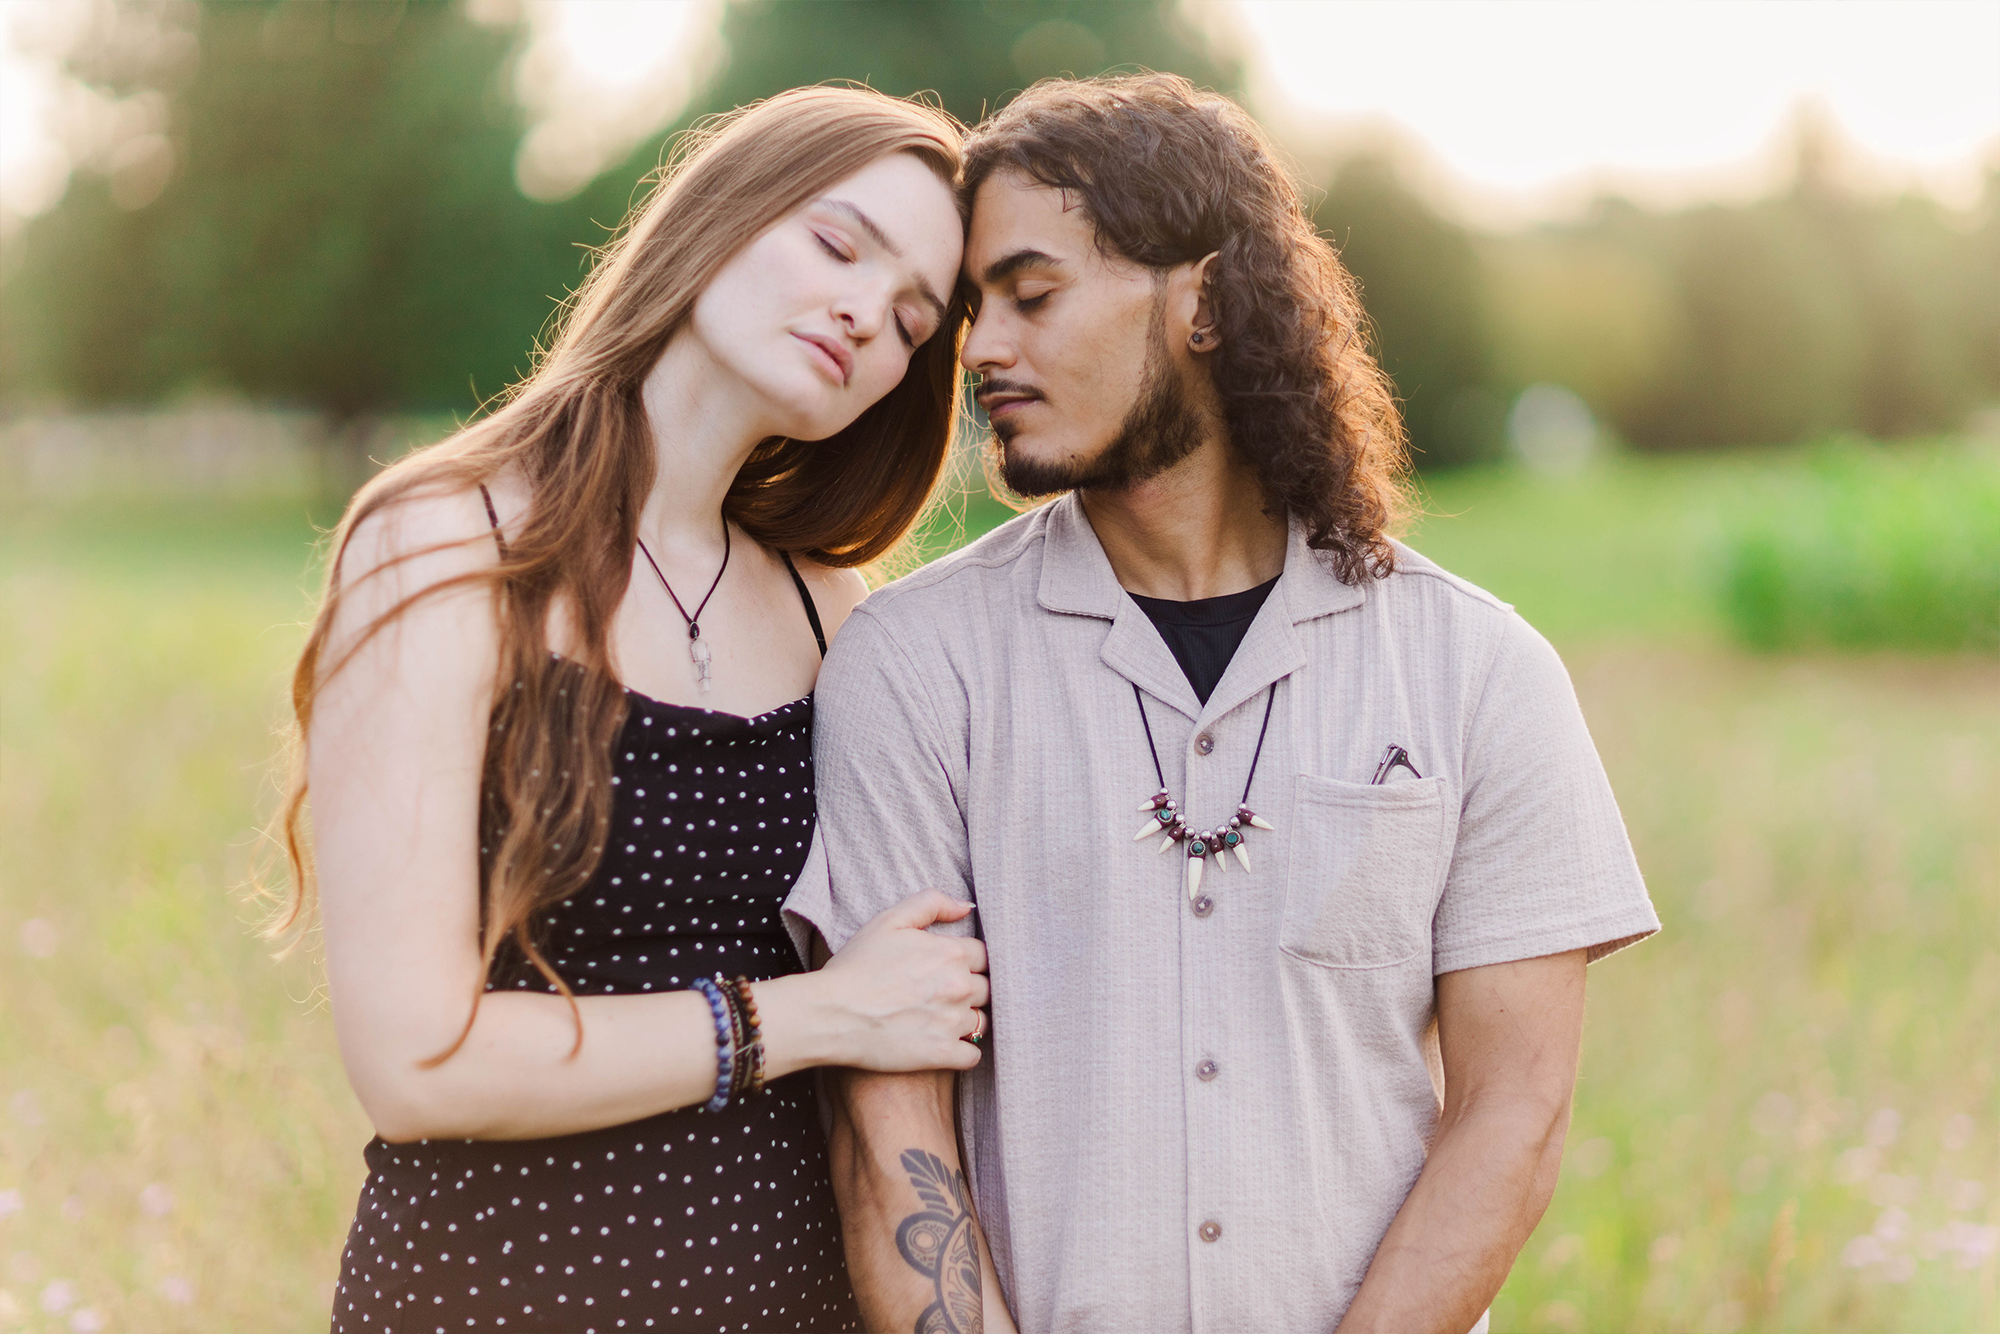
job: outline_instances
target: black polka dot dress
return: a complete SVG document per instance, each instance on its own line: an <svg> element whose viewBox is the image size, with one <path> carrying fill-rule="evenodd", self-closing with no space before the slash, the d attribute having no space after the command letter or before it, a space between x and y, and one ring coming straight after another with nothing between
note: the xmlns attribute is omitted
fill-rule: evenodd
<svg viewBox="0 0 2000 1334"><path fill-rule="evenodd" d="M714 1115L695 1107L589 1133L530 1141L371 1142L364 1153L370 1170L348 1241L331 1319L334 1334L427 1334L473 1330L545 1332L857 1330L810 1071L802 1072ZM550 962L580 996L682 990L702 975L773 977L801 968L780 920L781 903L804 864L814 825L810 696L752 719L666 704L633 693L614 757L613 837L592 880L539 923ZM498 966L487 988L553 989L517 957Z"/></svg>

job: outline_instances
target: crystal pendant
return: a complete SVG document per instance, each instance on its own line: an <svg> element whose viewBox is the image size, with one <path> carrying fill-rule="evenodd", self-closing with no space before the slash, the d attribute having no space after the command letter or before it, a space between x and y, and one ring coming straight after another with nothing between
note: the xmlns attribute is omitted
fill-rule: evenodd
<svg viewBox="0 0 2000 1334"><path fill-rule="evenodd" d="M707 643L697 636L690 639L690 656L697 672L699 688L704 694L710 690L712 655Z"/></svg>

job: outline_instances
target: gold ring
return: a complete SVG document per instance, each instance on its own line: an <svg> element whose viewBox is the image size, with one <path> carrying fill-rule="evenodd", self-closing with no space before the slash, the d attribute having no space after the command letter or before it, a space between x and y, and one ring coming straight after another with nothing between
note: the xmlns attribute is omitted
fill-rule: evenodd
<svg viewBox="0 0 2000 1334"><path fill-rule="evenodd" d="M965 1040L975 1045L979 1044L983 1039L986 1029L986 1015L984 1009L975 1009L975 1016L976 1021L974 1030Z"/></svg>

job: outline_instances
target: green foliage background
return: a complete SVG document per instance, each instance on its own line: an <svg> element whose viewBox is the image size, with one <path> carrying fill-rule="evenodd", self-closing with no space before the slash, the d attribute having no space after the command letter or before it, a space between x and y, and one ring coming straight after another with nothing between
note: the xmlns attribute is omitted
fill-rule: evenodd
<svg viewBox="0 0 2000 1334"><path fill-rule="evenodd" d="M450 1L203 0L178 58L135 59L118 17L170 12L132 0L108 0L101 30L69 59L73 75L113 94L152 89L165 99L176 164L163 192L137 207L120 207L115 179L82 172L59 205L9 241L0 283L0 406L139 404L216 390L321 411L334 426L383 413L469 412L528 368L536 337L640 192L673 133L701 115L804 83L851 78L897 94L927 91L968 122L1041 76L1149 67L1240 95L1245 65L1208 7L1198 28L1174 0L739 0L721 8L722 62L679 121L564 202L533 203L514 188L513 157L526 125L510 84L526 30L475 22ZM1298 144L1319 224L1358 275L1425 468L1495 457L1511 397L1524 385L1550 380L1578 391L1615 435L1647 451L1809 440L1840 431L1887 437L1954 429L1979 405L2000 400L2000 170L1974 213L1961 216L1924 197L1861 198L1842 191L1831 130L1801 122L1795 186L1768 201L1657 214L1608 198L1580 221L1497 235L1467 229L1409 186L1392 154L1331 158Z"/></svg>

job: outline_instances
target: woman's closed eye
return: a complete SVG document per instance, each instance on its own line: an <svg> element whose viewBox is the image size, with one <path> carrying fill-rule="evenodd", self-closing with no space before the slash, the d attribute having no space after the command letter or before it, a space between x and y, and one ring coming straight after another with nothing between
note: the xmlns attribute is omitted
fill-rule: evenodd
<svg viewBox="0 0 2000 1334"><path fill-rule="evenodd" d="M844 264L851 265L858 262L858 258L825 234L816 231L812 234L821 247L832 257ZM893 317L900 340L909 348L914 349L927 335L920 336L913 331L912 322L907 320L899 309Z"/></svg>

